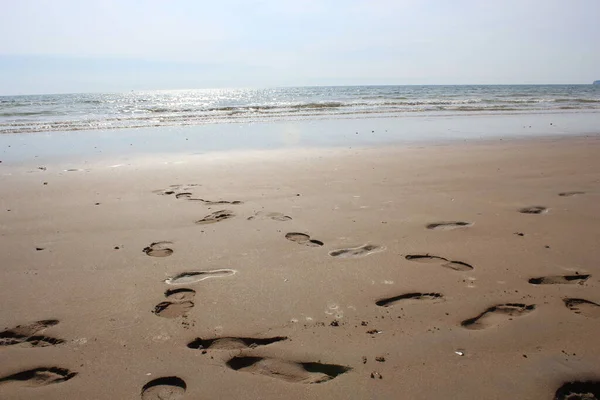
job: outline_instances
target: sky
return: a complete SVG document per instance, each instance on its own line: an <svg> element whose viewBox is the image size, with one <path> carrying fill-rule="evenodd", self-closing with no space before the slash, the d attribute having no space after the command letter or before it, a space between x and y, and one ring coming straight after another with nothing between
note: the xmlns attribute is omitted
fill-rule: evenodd
<svg viewBox="0 0 600 400"><path fill-rule="evenodd" d="M116 92L135 90L326 85L461 84L518 84L589 83L600 78L600 0L292 0L102 0L92 1L70 0L3 0L0 23L0 95L53 93Z"/></svg>

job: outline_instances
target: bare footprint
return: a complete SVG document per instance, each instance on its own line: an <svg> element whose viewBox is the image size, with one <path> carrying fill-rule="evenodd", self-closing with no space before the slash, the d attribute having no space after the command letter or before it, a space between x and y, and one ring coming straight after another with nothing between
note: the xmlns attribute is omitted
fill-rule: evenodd
<svg viewBox="0 0 600 400"><path fill-rule="evenodd" d="M333 257L345 258L349 258L360 257L383 251L386 248L376 245L366 244L361 246L353 248L349 248L336 250L329 252L329 255Z"/></svg>
<svg viewBox="0 0 600 400"><path fill-rule="evenodd" d="M525 207L520 209L519 211L520 213L529 214L540 214L545 213L549 210L545 207L541 206L531 206L529 207Z"/></svg>
<svg viewBox="0 0 600 400"><path fill-rule="evenodd" d="M21 383L23 386L32 387L39 387L64 382L71 379L77 375L77 372L72 372L67 369L56 367L42 367L24 371L0 378L0 384L15 382Z"/></svg>
<svg viewBox="0 0 600 400"><path fill-rule="evenodd" d="M187 284L194 283L207 279L211 278L215 278L229 276L235 274L237 271L229 269L218 269L220 270L200 271L185 272L174 276L165 280L165 283L173 285Z"/></svg>
<svg viewBox="0 0 600 400"><path fill-rule="evenodd" d="M172 242L166 241L156 242L152 243L148 246L143 249L143 252L150 256L155 257L165 257L169 256L173 253L172 249L167 246L173 243Z"/></svg>
<svg viewBox="0 0 600 400"><path fill-rule="evenodd" d="M473 223L466 222L460 221L448 221L444 222L441 222L431 223L426 226L427 229L436 230L450 230L469 227L473 225Z"/></svg>
<svg viewBox="0 0 600 400"><path fill-rule="evenodd" d="M166 298L170 301L164 301L155 306L153 313L160 317L169 318L175 318L183 316L192 308L194 307L194 303L192 301L195 295L195 291L191 289L183 288L181 289L168 290L165 294Z"/></svg>
<svg viewBox="0 0 600 400"><path fill-rule="evenodd" d="M191 349L198 349L205 350L209 349L214 350L234 350L254 348L267 345L281 341L284 341L288 339L287 337L257 338L231 337L220 337L222 338L205 339L197 338L186 346Z"/></svg>
<svg viewBox="0 0 600 400"><path fill-rule="evenodd" d="M142 387L141 398L143 400L175 400L183 398L187 388L185 381L178 377L164 377L152 380Z"/></svg>
<svg viewBox="0 0 600 400"><path fill-rule="evenodd" d="M225 204L236 205L243 204L243 202L241 201L236 200L232 201L220 200L215 201L207 200L200 198L196 198L188 197L187 200L192 201L196 201L204 203L206 205L218 205Z"/></svg>
<svg viewBox="0 0 600 400"><path fill-rule="evenodd" d="M595 318L600 318L600 304L595 303L584 299L572 298L563 299L565 306L576 314L582 315L586 317Z"/></svg>
<svg viewBox="0 0 600 400"><path fill-rule="evenodd" d="M231 359L227 362L227 366L232 369L238 371L242 371L254 374L266 376L294 383L311 384L321 383L329 381L340 375L350 371L350 367L312 362L307 363L269 358L239 356Z"/></svg>
<svg viewBox="0 0 600 400"><path fill-rule="evenodd" d="M233 217L236 215L232 212L234 211L226 210L220 210L214 212L195 222L197 224L207 224L216 223Z"/></svg>
<svg viewBox="0 0 600 400"><path fill-rule="evenodd" d="M42 320L26 325L20 325L10 329L0 332L0 346L5 346L18 345L22 347L41 347L52 346L64 343L64 340L40 335L39 333L48 328L56 325L60 322L57 320Z"/></svg>
<svg viewBox="0 0 600 400"><path fill-rule="evenodd" d="M293 232L285 234L285 238L289 240L297 243L303 245L311 247L319 247L325 245L322 241L310 239L309 235L303 233Z"/></svg>
<svg viewBox="0 0 600 400"><path fill-rule="evenodd" d="M582 195L586 193L582 191L569 191L567 192L562 192L558 194L559 196L564 197L570 197L578 195Z"/></svg>
<svg viewBox="0 0 600 400"><path fill-rule="evenodd" d="M422 263L440 265L440 266L458 271L466 271L473 270L473 268L470 264L460 261L449 260L443 257L426 254L416 254L412 255L405 255L406 260Z"/></svg>
<svg viewBox="0 0 600 400"><path fill-rule="evenodd" d="M576 274L577 275L554 276L550 276L534 278L529 279L528 282L535 285L550 284L582 284L592 275Z"/></svg>
<svg viewBox="0 0 600 400"><path fill-rule="evenodd" d="M558 388L555 394L554 400L600 400L600 381L575 381L571 382L565 383L559 388Z"/></svg>
<svg viewBox="0 0 600 400"><path fill-rule="evenodd" d="M516 317L525 315L531 312L535 309L536 305L528 305L517 303L508 303L491 307L484 311L484 312L473 318L468 319L461 322L461 326L473 330L479 330L484 329L501 324Z"/></svg>
<svg viewBox="0 0 600 400"><path fill-rule="evenodd" d="M376 306L387 307L392 306L398 302L410 300L423 301L435 303L443 301L443 295L439 293L408 293L401 295L383 299L376 301Z"/></svg>
<svg viewBox="0 0 600 400"><path fill-rule="evenodd" d="M283 222L288 221L293 219L291 217L278 212L264 212L260 211L255 213L255 215L248 217L247 220L260 219L271 219L277 221Z"/></svg>

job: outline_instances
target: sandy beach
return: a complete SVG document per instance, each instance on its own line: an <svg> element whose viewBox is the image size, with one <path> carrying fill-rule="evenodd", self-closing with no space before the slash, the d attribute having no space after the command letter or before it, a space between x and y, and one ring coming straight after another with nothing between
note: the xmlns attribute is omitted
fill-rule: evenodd
<svg viewBox="0 0 600 400"><path fill-rule="evenodd" d="M256 150L190 155L141 156L120 164L108 159L79 166L65 163L0 164L0 301L0 399L452 399L552 399L563 383L599 379L600 351L599 237L600 231L600 141L597 136L473 141L346 148Z"/></svg>

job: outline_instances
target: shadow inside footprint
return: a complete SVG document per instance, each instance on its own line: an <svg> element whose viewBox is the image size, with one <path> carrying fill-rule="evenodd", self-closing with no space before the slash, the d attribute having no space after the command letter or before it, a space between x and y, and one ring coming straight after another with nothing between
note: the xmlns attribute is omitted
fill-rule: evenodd
<svg viewBox="0 0 600 400"><path fill-rule="evenodd" d="M409 293L401 295L383 299L376 301L376 306L387 307L391 306L400 301L413 300L431 302L439 302L443 301L443 295L439 293Z"/></svg>
<svg viewBox="0 0 600 400"><path fill-rule="evenodd" d="M149 256L156 257L165 257L169 256L173 253L172 249L167 246L173 243L172 242L166 241L156 242L152 243L148 246L143 249L143 252Z"/></svg>
<svg viewBox="0 0 600 400"><path fill-rule="evenodd" d="M441 222L431 223L427 225L426 226L427 229L436 230L450 230L469 227L473 225L473 223L466 222L460 221L449 221L447 222Z"/></svg>
<svg viewBox="0 0 600 400"><path fill-rule="evenodd" d="M71 379L77 375L77 372L72 372L67 369L56 367L41 367L25 371L24 371L0 378L0 383L17 382L23 382L24 386L37 387L64 382Z"/></svg>
<svg viewBox="0 0 600 400"><path fill-rule="evenodd" d="M575 298L567 298L563 300L567 308L577 314L592 318L600 318L600 304L598 304L588 300Z"/></svg>
<svg viewBox="0 0 600 400"><path fill-rule="evenodd" d="M232 275L236 273L236 270L226 269L221 269L217 270L203 271L198 271L186 272L178 274L172 277L165 280L165 283L173 285L188 284L198 282L206 279L213 278L223 277Z"/></svg>
<svg viewBox="0 0 600 400"><path fill-rule="evenodd" d="M434 264L457 271L468 271L474 269L471 265L464 262L460 261L449 260L443 257L426 254L415 254L413 255L406 255L405 259L410 261L429 264Z"/></svg>
<svg viewBox="0 0 600 400"><path fill-rule="evenodd" d="M525 214L540 214L545 213L549 210L545 207L541 206L532 206L528 207L520 208L519 212Z"/></svg>
<svg viewBox="0 0 600 400"><path fill-rule="evenodd" d="M195 222L197 224L207 224L216 223L233 217L236 215L230 210L220 210L214 212Z"/></svg>
<svg viewBox="0 0 600 400"><path fill-rule="evenodd" d="M234 350L254 348L267 345L281 341L285 341L289 338L279 336L278 337L266 338L254 338L232 337L225 337L209 339L196 338L193 342L188 343L187 347L191 349Z"/></svg>
<svg viewBox="0 0 600 400"><path fill-rule="evenodd" d="M351 370L351 368L345 366L312 362L305 363L269 358L240 356L230 359L227 363L228 367L234 370L247 372L259 375L263 375L293 383L313 384L326 382L334 378Z"/></svg>
<svg viewBox="0 0 600 400"><path fill-rule="evenodd" d="M557 389L554 400L600 400L600 381L574 381L572 382L564 383L561 387Z"/></svg>
<svg viewBox="0 0 600 400"><path fill-rule="evenodd" d="M180 288L178 289L170 289L165 292L165 297L172 301L192 301L195 296L195 290L187 288Z"/></svg>
<svg viewBox="0 0 600 400"><path fill-rule="evenodd" d="M553 284L583 284L591 275L575 274L577 275L553 276L548 276L544 277L532 278L528 280L529 283L534 285Z"/></svg>
<svg viewBox="0 0 600 400"><path fill-rule="evenodd" d="M43 347L52 346L64 343L64 340L40 335L36 335L40 332L59 323L59 320L42 320L26 325L20 325L14 328L0 332L0 346L5 346L18 345L22 347Z"/></svg>
<svg viewBox="0 0 600 400"><path fill-rule="evenodd" d="M185 381L178 377L173 376L171 377L164 377L152 380L145 385L142 389L141 396L142 400L175 400L183 398L187 388Z"/></svg>
<svg viewBox="0 0 600 400"><path fill-rule="evenodd" d="M311 239L309 235L302 233L294 232L290 232L285 235L286 239L299 244L311 247L319 247L325 245L322 241Z"/></svg>
<svg viewBox="0 0 600 400"><path fill-rule="evenodd" d="M381 246L366 244L361 246L353 248L349 248L336 250L329 252L329 255L333 257L345 258L360 257L383 251L385 249Z"/></svg>
<svg viewBox="0 0 600 400"><path fill-rule="evenodd" d="M479 330L500 324L515 317L521 316L529 313L535 309L536 305L528 305L517 303L508 303L490 307L482 313L475 317L462 321L461 324L464 328L474 330Z"/></svg>

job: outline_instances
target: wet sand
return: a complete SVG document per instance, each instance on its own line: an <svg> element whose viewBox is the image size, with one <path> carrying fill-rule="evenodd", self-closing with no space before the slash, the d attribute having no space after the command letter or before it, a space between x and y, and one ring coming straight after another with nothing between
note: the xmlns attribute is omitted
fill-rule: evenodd
<svg viewBox="0 0 600 400"><path fill-rule="evenodd" d="M600 235L600 139L591 137L396 146L382 148L245 151L224 154L148 156L117 165L110 160L90 164L1 165L0 186L0 301L0 398L13 399L259 399L446 399L551 399L564 382L599 379L600 273L598 242Z"/></svg>

